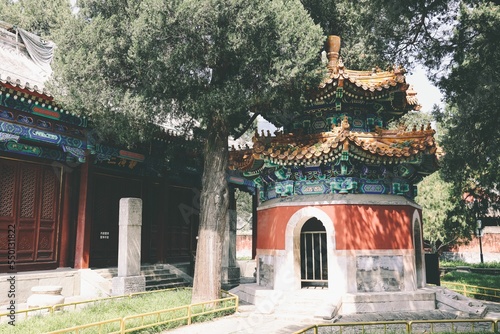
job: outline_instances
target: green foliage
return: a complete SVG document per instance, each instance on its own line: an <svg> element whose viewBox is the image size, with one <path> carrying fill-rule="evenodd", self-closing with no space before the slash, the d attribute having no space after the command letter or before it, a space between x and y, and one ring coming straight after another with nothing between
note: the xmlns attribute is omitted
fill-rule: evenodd
<svg viewBox="0 0 500 334"><path fill-rule="evenodd" d="M415 126L418 131L422 126L426 127L430 123L435 121L433 114L417 111L412 111L393 121L389 123L388 128L393 129L399 128L400 124L403 124L407 127L407 131L411 131Z"/></svg>
<svg viewBox="0 0 500 334"><path fill-rule="evenodd" d="M456 260L452 260L454 261L440 261L440 267L450 267L465 266L475 268L491 268L500 269L500 262L492 261L494 262L476 263L468 263L464 261Z"/></svg>
<svg viewBox="0 0 500 334"><path fill-rule="evenodd" d="M314 24L299 0L254 1L238 0L177 0L111 1L81 0L79 13L58 31L56 42L59 48L55 58L52 90L66 108L92 118L94 128L102 139L130 145L149 139L152 134L150 123L164 123L169 116L204 141L204 172L201 198L199 246L205 243L220 244L228 209L226 172L227 168L227 135L243 132L243 128L253 121L252 115L259 114L278 125L300 108L307 87L317 85L322 76L319 53L324 39L320 27ZM212 252L198 252L193 287L193 301L211 298L220 289L222 248L218 247Z"/></svg>
<svg viewBox="0 0 500 334"><path fill-rule="evenodd" d="M439 173L434 173L424 179L418 186L418 195L415 200L422 206L423 222L423 237L432 249L432 253L439 253L444 247L453 245L462 239L467 239L470 235L471 228L469 225L475 221L468 218L461 205L460 199L453 195L452 184L443 181Z"/></svg>
<svg viewBox="0 0 500 334"><path fill-rule="evenodd" d="M443 170L446 179L454 183L456 195L467 193L478 199L488 199L490 207L499 209L498 190L500 155L500 99L498 95L498 80L500 73L500 50L498 39L500 32L500 7L492 2L485 1L462 6L453 40L455 47L452 54L452 63L449 75L441 80L440 84L446 95L447 107L442 116L449 131L442 141L445 152ZM487 204L483 209L482 215L488 208Z"/></svg>
<svg viewBox="0 0 500 334"><path fill-rule="evenodd" d="M81 9L77 17L61 29L56 41L59 46L54 68L55 78L52 89L70 109L91 116L97 129L106 137L119 136L120 141L132 142L147 139L149 132L147 123L163 121L166 115L173 113L186 124L198 124L198 129L205 130L213 117L222 118L230 131L235 132L249 121L251 111L261 113L276 122L298 108L306 86L319 82L319 53L323 39L320 28L314 25L298 0L265 1L219 0L196 1L192 0L176 1L149 0L138 2L101 2L84 0L80 2Z"/></svg>
<svg viewBox="0 0 500 334"><path fill-rule="evenodd" d="M445 260L440 260L439 263L440 268L449 267L464 266L468 266L470 265L466 262L461 260L449 260L451 261Z"/></svg>
<svg viewBox="0 0 500 334"><path fill-rule="evenodd" d="M241 232L242 231L252 231L252 195L246 192L237 189L235 194L237 207L237 230Z"/></svg>
<svg viewBox="0 0 500 334"><path fill-rule="evenodd" d="M315 22L321 25L326 34L333 34L341 36L343 40L343 46L342 53L346 66L355 69L364 69L378 66L384 69L395 64L401 64L410 69L415 65L415 61L435 63L429 56L430 52L438 48L448 48L447 34L443 27L450 25L454 18L454 10L457 1L447 0L402 1L394 0L368 0L354 1L302 0L303 4L310 12Z"/></svg>
<svg viewBox="0 0 500 334"><path fill-rule="evenodd" d="M71 19L71 8L69 0L20 0L16 1L10 0L0 0L0 20L19 27L27 31L37 34L43 38L47 39L52 38L52 34L53 30L62 25L67 20Z"/></svg>

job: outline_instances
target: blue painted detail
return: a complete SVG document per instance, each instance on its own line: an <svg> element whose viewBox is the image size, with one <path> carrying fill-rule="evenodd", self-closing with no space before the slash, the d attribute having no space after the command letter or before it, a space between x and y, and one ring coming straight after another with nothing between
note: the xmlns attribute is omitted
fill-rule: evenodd
<svg viewBox="0 0 500 334"><path fill-rule="evenodd" d="M3 132L0 132L0 142L6 142L11 141L18 142L19 138L19 136Z"/></svg>
<svg viewBox="0 0 500 334"><path fill-rule="evenodd" d="M366 182L361 181L360 191L361 193L370 194L385 194L386 192L386 188L383 184L378 182L372 183L365 181Z"/></svg>
<svg viewBox="0 0 500 334"><path fill-rule="evenodd" d="M17 124L7 123L9 122L0 121L0 131L9 133L17 135L23 138L58 145L67 145L78 148L85 149L86 145L84 141L76 138L68 137L53 133Z"/></svg>
<svg viewBox="0 0 500 334"><path fill-rule="evenodd" d="M21 123L29 125L33 125L33 118L31 117L26 116L22 115L18 115L17 120L20 124Z"/></svg>
<svg viewBox="0 0 500 334"><path fill-rule="evenodd" d="M54 134L40 130L34 129L29 129L28 134L28 138L44 142L46 142L58 145L61 143L62 139L60 135Z"/></svg>
<svg viewBox="0 0 500 334"><path fill-rule="evenodd" d="M299 181L295 182L295 194L301 195L314 194L326 194L330 192L330 188L326 182L322 180L314 182L310 181Z"/></svg>
<svg viewBox="0 0 500 334"><path fill-rule="evenodd" d="M0 118L6 119L9 120L14 120L14 114L12 112L5 110L0 110ZM0 97L2 96L1 94Z"/></svg>
<svg viewBox="0 0 500 334"><path fill-rule="evenodd" d="M271 185L267 187L267 199L269 200L277 197L277 195L274 185Z"/></svg>
<svg viewBox="0 0 500 334"><path fill-rule="evenodd" d="M50 160L60 161L62 162L66 161L64 153L62 151L43 147L44 148L31 145L21 144L11 141L7 142L0 142L0 151L5 151L14 153L42 158Z"/></svg>
<svg viewBox="0 0 500 334"><path fill-rule="evenodd" d="M348 177L337 177L333 179L332 179L330 183L331 192L334 193L344 194L351 193L355 193L357 192L357 188L358 182L356 178Z"/></svg>
<svg viewBox="0 0 500 334"><path fill-rule="evenodd" d="M275 192L282 197L290 196L293 195L294 191L294 182L289 180L288 181L278 182L276 183L275 188Z"/></svg>
<svg viewBox="0 0 500 334"><path fill-rule="evenodd" d="M37 126L43 128L47 129L51 129L52 127L51 123L47 121L39 119L38 121L37 119Z"/></svg>
<svg viewBox="0 0 500 334"><path fill-rule="evenodd" d="M0 105L28 113L34 114L33 108L37 107L34 101L26 99L15 99L12 97L3 96L6 94L0 94ZM87 127L88 123L86 118L77 117L73 115L58 111L51 110L59 114L58 120L66 123L82 127Z"/></svg>
<svg viewBox="0 0 500 334"><path fill-rule="evenodd" d="M78 162L84 163L86 161L85 150L79 148L63 145L63 151L69 153L69 155L70 155L74 157L78 160Z"/></svg>

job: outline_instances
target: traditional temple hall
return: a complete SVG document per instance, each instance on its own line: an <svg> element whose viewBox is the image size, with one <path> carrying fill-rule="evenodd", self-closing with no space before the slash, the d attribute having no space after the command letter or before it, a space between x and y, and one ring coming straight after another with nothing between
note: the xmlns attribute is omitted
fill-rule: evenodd
<svg viewBox="0 0 500 334"><path fill-rule="evenodd" d="M380 310L379 307L402 310L435 309L434 294L421 290L426 284L422 234L422 209L414 200L417 190L416 184L425 176L437 170L435 131L428 125L411 129L401 126L395 130L388 130L388 122L397 120L410 111L420 109L416 93L406 81L404 69L359 71L345 68L340 53L340 37L329 35L326 45L328 75L311 95L302 113L297 115L276 134L255 132L252 148L234 149L230 152L231 173L254 183L259 199L256 230L256 251L257 282L253 287L241 288L239 297L254 302L262 291L298 291L307 288L320 288L331 293L335 306L345 313Z"/></svg>

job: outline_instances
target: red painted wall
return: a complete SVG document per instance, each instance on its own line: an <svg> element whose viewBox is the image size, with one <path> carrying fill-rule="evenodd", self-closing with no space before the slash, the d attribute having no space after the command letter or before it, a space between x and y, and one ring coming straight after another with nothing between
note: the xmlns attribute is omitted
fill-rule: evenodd
<svg viewBox="0 0 500 334"><path fill-rule="evenodd" d="M249 235L236 235L236 249L237 253L240 252L251 252L252 250L252 236L251 234Z"/></svg>
<svg viewBox="0 0 500 334"><path fill-rule="evenodd" d="M412 219L415 208L408 206L381 206L359 205L322 205L316 207L326 212L334 223L337 250L412 249ZM258 211L258 232L257 249L285 249L285 232L287 223L293 214L304 207L294 206L292 207L277 207Z"/></svg>
<svg viewBox="0 0 500 334"><path fill-rule="evenodd" d="M488 233L484 233L481 242L482 249L484 253L500 253L500 234ZM475 237L467 244L457 245L450 250L453 252L479 252L479 238Z"/></svg>

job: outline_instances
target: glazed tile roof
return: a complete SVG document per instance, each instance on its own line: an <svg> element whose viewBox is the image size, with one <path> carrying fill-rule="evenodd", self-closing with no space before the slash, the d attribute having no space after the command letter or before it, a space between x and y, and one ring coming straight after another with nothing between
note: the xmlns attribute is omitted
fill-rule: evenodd
<svg viewBox="0 0 500 334"><path fill-rule="evenodd" d="M263 166L266 161L276 165L310 165L329 162L337 160L344 152L348 151L351 157L366 162L388 164L405 162L414 160L420 153L433 154L438 150L433 136L435 132L429 125L418 130L414 127L410 132L404 129L394 130L388 130L376 129L376 132L352 132L346 118L340 127L332 127L333 131L307 135L294 134L260 135L257 132L253 139L254 143L253 148L246 148L232 151L230 155L230 168L245 171L252 171Z"/></svg>
<svg viewBox="0 0 500 334"><path fill-rule="evenodd" d="M369 71L365 71L346 69L339 54L340 50L340 39L336 36L329 36L327 41L328 73L327 77L322 81L310 102L317 102L327 98L333 97L336 93L337 88L344 88L344 95L357 98L370 100L387 97L390 92L399 91L406 93L406 102L410 109L420 110L420 106L416 97L416 92L405 82L405 70L400 67L395 67L391 70L384 71L377 67Z"/></svg>
<svg viewBox="0 0 500 334"><path fill-rule="evenodd" d="M420 107L416 94L412 87L406 83L403 69L397 68L391 71L382 71L378 69L371 71L359 71L344 69L341 60L334 71L330 72L329 76L320 84L318 92L314 96L314 102L334 96L337 87L342 87L344 90L344 94L351 97L367 99L374 99L387 97L392 92L397 90L406 92L406 103L413 109L418 110Z"/></svg>

